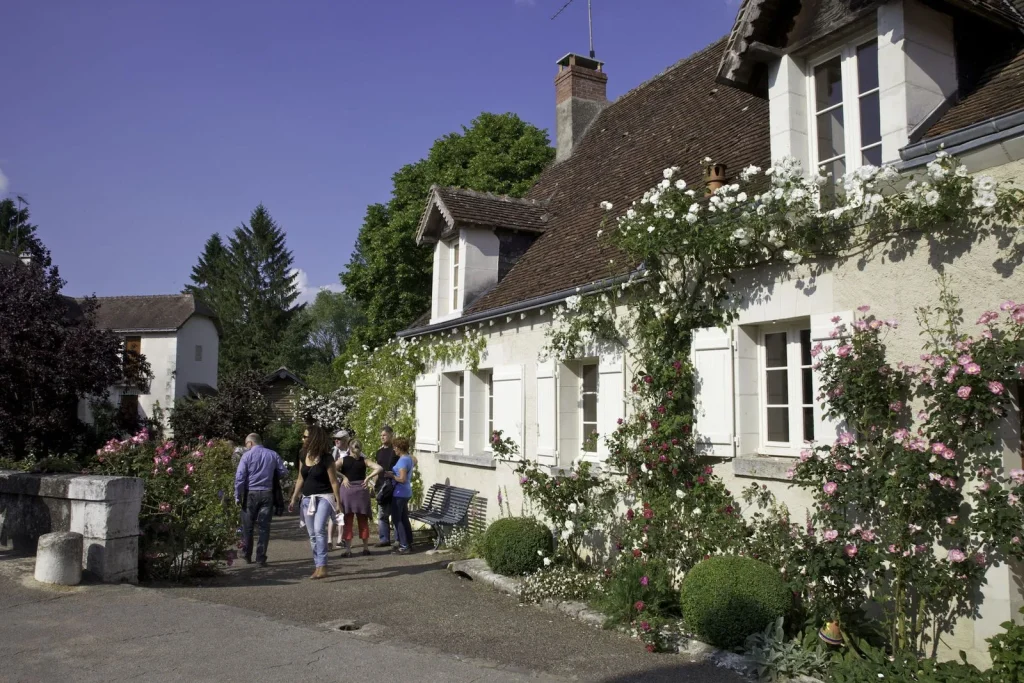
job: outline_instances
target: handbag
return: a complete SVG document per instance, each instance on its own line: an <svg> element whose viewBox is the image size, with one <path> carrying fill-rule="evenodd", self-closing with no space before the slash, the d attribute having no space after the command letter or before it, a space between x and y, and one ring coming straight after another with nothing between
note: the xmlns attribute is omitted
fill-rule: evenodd
<svg viewBox="0 0 1024 683"><path fill-rule="evenodd" d="M385 479L376 493L376 500L380 503L387 503L392 499L395 486L393 479Z"/></svg>

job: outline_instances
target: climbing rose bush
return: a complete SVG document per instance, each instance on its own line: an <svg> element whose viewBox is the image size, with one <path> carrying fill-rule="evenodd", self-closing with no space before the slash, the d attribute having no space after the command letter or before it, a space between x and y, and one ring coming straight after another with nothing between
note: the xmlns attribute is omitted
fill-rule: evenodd
<svg viewBox="0 0 1024 683"><path fill-rule="evenodd" d="M239 538L239 509L234 500L233 483L235 469L232 459L232 449L228 441L212 440L190 447L170 441L159 443L152 441L145 430L128 439L111 441L97 451L90 466L92 473L116 476L140 477L145 482L140 519L140 577L151 579L180 579L213 571L221 562L230 566L238 556Z"/></svg>
<svg viewBox="0 0 1024 683"><path fill-rule="evenodd" d="M1024 306L1010 301L982 315L971 333L961 332L955 300L944 294L941 307L920 312L931 338L919 365L887 364L885 340L898 324L873 318L865 305L852 327L837 324L831 348L814 347L829 416L847 424L834 444L805 448L791 476L816 499L802 562L809 580L809 596L823 616L842 620L859 610L865 596L881 610L891 646L899 650L930 651L934 656L939 637L952 631L958 617L973 615L987 568L1010 557L1023 558L1024 470L1004 468L1002 444L997 438L997 422L1007 415L1011 400L1007 387L1019 381L1024 363Z"/></svg>

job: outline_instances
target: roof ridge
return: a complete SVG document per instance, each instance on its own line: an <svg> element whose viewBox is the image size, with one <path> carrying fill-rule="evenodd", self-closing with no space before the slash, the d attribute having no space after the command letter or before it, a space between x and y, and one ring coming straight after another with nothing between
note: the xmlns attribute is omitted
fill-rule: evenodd
<svg viewBox="0 0 1024 683"><path fill-rule="evenodd" d="M179 293L177 294L163 294L141 295L119 295L90 297L99 300L130 299L144 299L167 298L189 298L194 300L194 296L190 293ZM89 297L75 297L78 299L91 298Z"/></svg>
<svg viewBox="0 0 1024 683"><path fill-rule="evenodd" d="M547 203L546 200L540 200L522 197L515 197L505 194L498 194L487 191L482 191L453 186L439 186L435 185L436 189L445 190L466 196L489 199L511 203L517 203L526 205L542 207Z"/></svg>

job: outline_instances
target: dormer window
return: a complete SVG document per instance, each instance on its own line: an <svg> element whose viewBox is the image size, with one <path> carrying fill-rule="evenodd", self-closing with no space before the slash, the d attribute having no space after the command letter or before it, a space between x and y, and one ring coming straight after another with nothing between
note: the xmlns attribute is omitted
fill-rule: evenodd
<svg viewBox="0 0 1024 683"><path fill-rule="evenodd" d="M813 94L811 100L811 157L825 173L830 173L833 180L840 178L848 171L865 164L881 165L882 156L879 90L878 47L876 38L854 42L811 62L809 90Z"/></svg>
<svg viewBox="0 0 1024 683"><path fill-rule="evenodd" d="M451 292L452 290L451 309L456 310L461 309L461 303L459 297L459 279L460 257L460 244L457 238L451 246L451 260L452 266L451 279L452 285Z"/></svg>

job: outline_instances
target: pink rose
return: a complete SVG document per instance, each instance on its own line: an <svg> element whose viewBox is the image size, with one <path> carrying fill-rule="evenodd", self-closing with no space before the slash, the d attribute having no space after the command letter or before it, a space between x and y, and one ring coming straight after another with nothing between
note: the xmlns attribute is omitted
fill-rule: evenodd
<svg viewBox="0 0 1024 683"><path fill-rule="evenodd" d="M870 530L863 530L860 534L862 540L868 542L874 541L876 538L876 533Z"/></svg>
<svg viewBox="0 0 1024 683"><path fill-rule="evenodd" d="M182 490L183 494L187 496L188 495L189 495L191 490L189 485L185 485Z"/></svg>
<svg viewBox="0 0 1024 683"><path fill-rule="evenodd" d="M171 511L171 505L167 502L163 502L159 504L159 509L160 513L165 514Z"/></svg>
<svg viewBox="0 0 1024 683"><path fill-rule="evenodd" d="M858 549L856 545L851 543L852 544L847 544L844 548L844 552L848 557L852 558L856 556L858 552Z"/></svg>
<svg viewBox="0 0 1024 683"><path fill-rule="evenodd" d="M931 449L934 454L941 454L946 448L945 444L940 442L936 442L931 445Z"/></svg>
<svg viewBox="0 0 1024 683"><path fill-rule="evenodd" d="M957 395L962 399L967 399L971 394L971 387L966 385L962 385L964 386L959 387L957 391Z"/></svg>
<svg viewBox="0 0 1024 683"><path fill-rule="evenodd" d="M958 365L965 366L969 364L973 361L972 357L968 354L963 354L957 359Z"/></svg>
<svg viewBox="0 0 1024 683"><path fill-rule="evenodd" d="M890 403L889 407L891 411L896 412L900 412L903 408L903 403L900 401L896 401L891 403Z"/></svg>
<svg viewBox="0 0 1024 683"><path fill-rule="evenodd" d="M837 348L837 355L843 358L848 357L852 350L852 346L845 344Z"/></svg>
<svg viewBox="0 0 1024 683"><path fill-rule="evenodd" d="M800 458L801 462L806 462L811 458L813 454L811 450L807 449L800 450Z"/></svg>
<svg viewBox="0 0 1024 683"><path fill-rule="evenodd" d="M1000 305L1000 310L1006 312L1004 311L1009 311L1016 308L1017 304L1011 300L1007 300Z"/></svg>
<svg viewBox="0 0 1024 683"><path fill-rule="evenodd" d="M941 455L944 459L949 460L954 460L956 455L955 451L949 448L944 448Z"/></svg>
<svg viewBox="0 0 1024 683"><path fill-rule="evenodd" d="M823 487L823 491L828 495L834 495L836 492L838 487L835 482L827 482Z"/></svg>
<svg viewBox="0 0 1024 683"><path fill-rule="evenodd" d="M838 530L828 530L824 532L824 540L830 542L835 541L838 537Z"/></svg>
<svg viewBox="0 0 1024 683"><path fill-rule="evenodd" d="M851 445L855 442L855 438L853 434L849 432L844 432L838 436L838 444L846 446Z"/></svg>
<svg viewBox="0 0 1024 683"><path fill-rule="evenodd" d="M867 313L870 309L870 305L862 305L857 308L857 310L863 313Z"/></svg>
<svg viewBox="0 0 1024 683"><path fill-rule="evenodd" d="M1024 484L1024 469L1014 469L1009 472L1010 477L1016 484Z"/></svg>
<svg viewBox="0 0 1024 683"><path fill-rule="evenodd" d="M839 461L835 462L835 468L840 471L846 472L851 470L851 466L849 464Z"/></svg>
<svg viewBox="0 0 1024 683"><path fill-rule="evenodd" d="M170 475L173 474L173 469L172 467L168 467L166 470L166 474Z"/></svg>
<svg viewBox="0 0 1024 683"><path fill-rule="evenodd" d="M964 552L958 549L951 549L948 554L947 559L951 562L956 563L960 563L966 560L966 556Z"/></svg>
<svg viewBox="0 0 1024 683"><path fill-rule="evenodd" d="M964 368L964 372L969 375L976 375L980 374L981 370L980 366L976 363L968 363Z"/></svg>
<svg viewBox="0 0 1024 683"><path fill-rule="evenodd" d="M945 519L946 523L952 525L956 523L958 518L958 516L954 515L952 516L947 516Z"/></svg>
<svg viewBox="0 0 1024 683"><path fill-rule="evenodd" d="M1005 388L1003 384L998 381L991 381L988 383L988 387L991 393L998 395L1002 394Z"/></svg>
<svg viewBox="0 0 1024 683"><path fill-rule="evenodd" d="M640 584L643 586L647 586L649 583L649 579L647 576L643 576L640 580Z"/></svg>
<svg viewBox="0 0 1024 683"><path fill-rule="evenodd" d="M634 605L635 610L638 612L643 611L645 607L645 603L641 600L638 600Z"/></svg>
<svg viewBox="0 0 1024 683"><path fill-rule="evenodd" d="M1019 536L1015 536L1011 538L1011 543L1018 545L1022 544L1021 543L1021 540Z"/></svg>
<svg viewBox="0 0 1024 683"><path fill-rule="evenodd" d="M998 312L992 311L983 312L977 321L977 325L986 325L997 320L999 316Z"/></svg>

